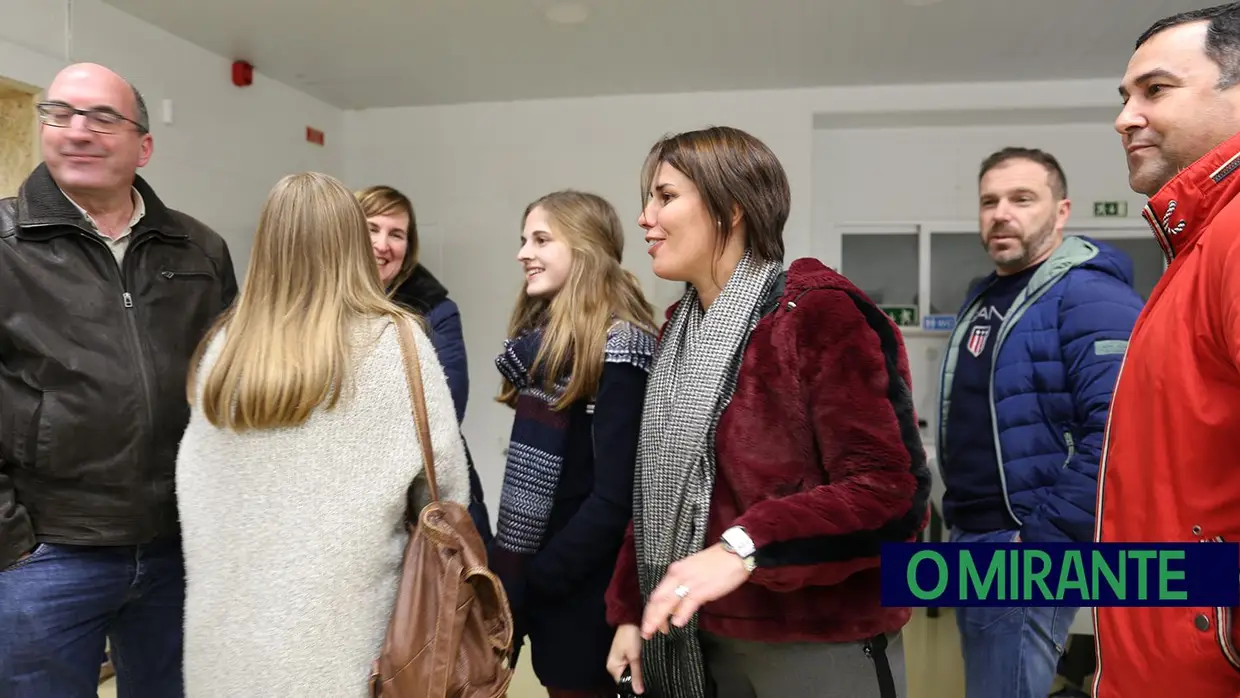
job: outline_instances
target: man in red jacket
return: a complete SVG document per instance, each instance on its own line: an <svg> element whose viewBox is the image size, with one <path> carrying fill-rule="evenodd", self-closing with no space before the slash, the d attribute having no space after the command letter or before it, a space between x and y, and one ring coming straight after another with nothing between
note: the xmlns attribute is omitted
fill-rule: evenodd
<svg viewBox="0 0 1240 698"><path fill-rule="evenodd" d="M1114 396L1100 471L1096 537L1100 541L1230 542L1240 540L1240 474L1233 460L1240 424L1240 87L1240 2L1168 17L1152 26L1138 42L1119 90L1125 105L1115 124L1125 147L1131 188L1151 198L1143 213L1170 264L1136 324ZM1187 607L1183 608L1104 608L1095 610L1098 665L1093 694L1098 698L1151 698L1171 695L1209 698L1240 695L1240 653L1236 651L1232 608Z"/></svg>

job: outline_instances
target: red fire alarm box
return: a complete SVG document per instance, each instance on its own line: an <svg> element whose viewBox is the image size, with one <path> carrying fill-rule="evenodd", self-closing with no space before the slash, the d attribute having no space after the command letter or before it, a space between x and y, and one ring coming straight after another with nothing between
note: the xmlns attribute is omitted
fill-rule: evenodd
<svg viewBox="0 0 1240 698"><path fill-rule="evenodd" d="M325 135L323 131L307 126L306 129L306 140L311 143L321 146L325 146Z"/></svg>
<svg viewBox="0 0 1240 698"><path fill-rule="evenodd" d="M232 65L232 78L233 84L239 87L245 87L251 85L253 81L253 66L244 60L235 60Z"/></svg>

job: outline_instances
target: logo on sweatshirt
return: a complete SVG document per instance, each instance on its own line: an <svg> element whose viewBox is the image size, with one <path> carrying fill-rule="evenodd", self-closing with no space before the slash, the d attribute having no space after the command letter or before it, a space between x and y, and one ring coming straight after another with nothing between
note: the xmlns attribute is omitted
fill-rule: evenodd
<svg viewBox="0 0 1240 698"><path fill-rule="evenodd" d="M985 348L988 337L991 331L991 325L978 325L973 327L969 336L966 346L967 350L977 359Z"/></svg>

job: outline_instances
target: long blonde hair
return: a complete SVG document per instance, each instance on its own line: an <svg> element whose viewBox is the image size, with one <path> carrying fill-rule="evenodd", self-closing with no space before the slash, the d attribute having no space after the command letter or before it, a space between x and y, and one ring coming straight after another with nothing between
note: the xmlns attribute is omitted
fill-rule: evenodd
<svg viewBox="0 0 1240 698"><path fill-rule="evenodd" d="M319 173L303 173L286 176L273 187L262 210L245 281L236 303L214 324L197 348L189 371L188 394L191 405L195 402L196 371L206 347L218 332L226 331L219 357L204 380L200 399L205 418L217 427L241 431L296 426L305 422L316 408L325 403L329 410L337 404L350 373L353 331L359 319L384 317L413 319L390 300L381 286L362 209L352 193L338 179Z"/></svg>
<svg viewBox="0 0 1240 698"><path fill-rule="evenodd" d="M545 195L526 207L521 225L537 207L545 211L554 235L560 236L570 248L572 256L571 269L563 287L549 300L530 296L522 289L510 320L508 336L515 337L539 327L543 328L542 342L530 372L545 366L547 392L553 392L553 384L567 373L570 381L554 408L561 409L579 399L594 397L601 377L608 330L617 319L631 322L652 332L656 332L652 305L647 301L635 276L621 267L624 243L623 226L613 206L598 195L572 190L562 190ZM518 390L505 378L497 401L515 407Z"/></svg>

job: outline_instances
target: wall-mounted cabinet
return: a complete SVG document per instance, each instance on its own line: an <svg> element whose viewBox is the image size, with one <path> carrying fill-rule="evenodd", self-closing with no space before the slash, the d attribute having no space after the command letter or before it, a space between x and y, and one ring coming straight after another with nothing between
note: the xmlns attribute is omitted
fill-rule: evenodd
<svg viewBox="0 0 1240 698"><path fill-rule="evenodd" d="M836 226L838 249L832 257L841 261L838 269L877 303L886 307L907 332L949 332L972 284L992 271L993 265L982 247L975 223L957 222L850 223ZM1084 235L1112 246L1128 256L1134 267L1134 287L1144 298L1148 297L1165 268L1163 255L1143 220L1129 218L1115 221L1092 221L1068 226L1064 235Z"/></svg>
<svg viewBox="0 0 1240 698"><path fill-rule="evenodd" d="M837 268L904 327L916 412L928 423L922 431L923 442L933 446L937 434L938 402L941 365L946 342L971 283L993 271L993 266L980 241L976 222L900 222L836 225L837 234L822 241L831 247L815 249L820 258L839 261ZM1065 235L1084 235L1119 249L1132 260L1134 271L1134 288L1147 299L1165 268L1162 253L1144 220L1129 218L1110 221L1087 221L1067 227Z"/></svg>

